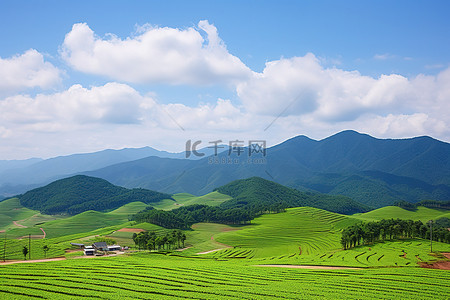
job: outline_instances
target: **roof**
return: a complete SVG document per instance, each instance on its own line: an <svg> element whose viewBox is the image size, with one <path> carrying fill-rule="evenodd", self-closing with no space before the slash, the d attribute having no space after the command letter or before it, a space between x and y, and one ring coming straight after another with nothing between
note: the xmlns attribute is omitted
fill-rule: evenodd
<svg viewBox="0 0 450 300"><path fill-rule="evenodd" d="M106 247L108 247L106 242L94 242L92 246L98 249L108 248Z"/></svg>
<svg viewBox="0 0 450 300"><path fill-rule="evenodd" d="M79 247L84 246L84 244L78 243L70 243L71 245L76 246L81 246Z"/></svg>

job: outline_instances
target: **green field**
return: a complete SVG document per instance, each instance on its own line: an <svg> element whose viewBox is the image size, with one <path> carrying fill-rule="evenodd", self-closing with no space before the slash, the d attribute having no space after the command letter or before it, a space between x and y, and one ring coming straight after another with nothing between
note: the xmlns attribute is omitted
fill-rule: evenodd
<svg viewBox="0 0 450 300"><path fill-rule="evenodd" d="M377 220L394 218L405 219L405 220L410 219L415 221L419 220L423 222L426 222L432 219L437 219L443 217L449 218L450 214L448 210L443 210L433 209L425 207L418 207L417 210L413 211L406 210L397 206L389 206L381 208L365 213L352 215L355 217L365 221L372 221Z"/></svg>
<svg viewBox="0 0 450 300"><path fill-rule="evenodd" d="M23 260L22 248L29 245L28 234L42 235L41 227L47 234L45 239L31 239L31 259L41 259L45 256L43 245L50 246L47 257L66 257L64 261L0 265L0 274L2 281L0 288L0 299L46 298L55 299L95 298L156 299L172 298L217 299L269 299L276 298L299 299L371 299L375 298L418 299L450 299L450 271L419 268L418 263L445 259L438 252L450 252L450 244L433 242L434 253L430 253L429 241L421 239L402 239L361 246L342 251L340 243L341 229L356 223L372 221L390 217L425 221L447 216L449 212L420 207L415 211L407 211L398 207L386 207L363 214L348 216L308 207L291 208L282 213L262 215L253 220L251 225L232 226L223 224L203 223L194 224L191 230L183 231L187 235L186 250L169 252L165 255L157 252L140 251L112 257L80 258L81 252L67 253L71 242L90 244L98 235L113 238L122 246L134 246L132 238L133 232L118 231L122 228L135 228L156 232L159 236L170 230L153 224L129 222L128 216L148 206L141 202L134 202L107 213L88 211L75 216L59 216L56 220L21 206L16 198L0 202L2 210L2 223L7 231L6 260ZM201 197L185 194L178 194L174 197L179 204L159 202L167 209L195 203L212 203L218 205L227 199L221 194L213 193ZM259 265L340 266L344 269L301 269L281 267L264 267ZM11 222L16 220L28 228L20 228ZM355 267L361 269L345 269Z"/></svg>
<svg viewBox="0 0 450 300"><path fill-rule="evenodd" d="M26 208L21 205L18 198L12 198L7 200L0 202L0 230L7 230L16 228L20 228L20 225L27 227L37 224L61 218L60 216L56 216L44 215L37 211ZM13 225L15 220L19 225Z"/></svg>
<svg viewBox="0 0 450 300"><path fill-rule="evenodd" d="M226 201L231 199L231 197L217 192L212 192L202 196L196 196L186 193L179 193L172 196L175 201L168 199L166 199L150 205L157 209L168 210L179 208L180 206L184 206L196 204L213 206L217 206Z"/></svg>
<svg viewBox="0 0 450 300"><path fill-rule="evenodd" d="M240 230L216 233L214 237L215 241L235 247L234 248L214 252L207 255L209 257L225 259L236 258L256 259L265 263L345 266L369 267L384 266L417 266L417 262L437 260L434 256L430 255L430 245L428 240L416 239L381 242L368 246L361 246L348 250L342 250L340 243L340 230L345 227L356 223L362 220L375 219L372 212L350 216L341 215L314 208L303 207L288 209L285 213L275 214L266 214L255 219L252 225L242 227ZM409 216L415 219L427 219L433 211L437 217L443 212L426 209L420 209ZM433 242L434 251L450 252L450 245L445 243ZM389 210L397 208L390 206Z"/></svg>
<svg viewBox="0 0 450 300"><path fill-rule="evenodd" d="M450 275L448 271L414 268L391 268L352 270L347 269L335 270L317 270L259 267L240 261L220 261L148 254L90 259L74 259L63 261L32 264L21 264L0 266L0 274L2 281L0 288L0 298L9 299L47 298L52 299L98 298L109 299L171 299L175 298L206 299L272 299L276 298L295 299L448 299L450 295L449 281Z"/></svg>

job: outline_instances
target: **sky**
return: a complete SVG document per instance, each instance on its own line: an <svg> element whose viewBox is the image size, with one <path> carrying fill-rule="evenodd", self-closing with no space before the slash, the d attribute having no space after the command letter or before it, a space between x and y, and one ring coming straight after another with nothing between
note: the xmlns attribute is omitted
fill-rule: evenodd
<svg viewBox="0 0 450 300"><path fill-rule="evenodd" d="M449 143L450 137L450 2L446 1L38 1L0 1L0 160L24 159L34 157L44 158L109 149L150 146L157 149L178 152L185 150L186 140L202 141L201 147L219 139L225 144L234 141L266 140L268 147L300 134L319 140L343 130L354 130L380 138L406 138L426 135Z"/></svg>

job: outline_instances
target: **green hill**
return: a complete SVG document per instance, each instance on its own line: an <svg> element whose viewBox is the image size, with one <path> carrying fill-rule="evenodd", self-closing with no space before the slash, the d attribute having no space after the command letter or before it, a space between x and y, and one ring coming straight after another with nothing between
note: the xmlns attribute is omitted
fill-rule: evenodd
<svg viewBox="0 0 450 300"><path fill-rule="evenodd" d="M243 208L254 213L258 213L266 211L276 211L280 208L307 206L319 208L334 212L349 214L367 211L367 207L347 197L339 196L333 196L316 193L306 192L302 192L259 177L254 177L246 179L237 180L216 189L219 192L230 196L234 199L225 202L220 206L223 208Z"/></svg>
<svg viewBox="0 0 450 300"><path fill-rule="evenodd" d="M379 208L401 200L416 202L427 199L444 200L450 199L450 144L427 137L419 137L408 139L377 139L365 134L361 134L354 131L345 131L321 140L314 140L304 136L298 136L267 149L264 164L245 164L241 157L229 156L227 151L216 156L218 161L226 161L233 158L241 162L236 164L211 164L208 157L195 161L150 157L139 160L109 166L86 174L106 179L115 184L128 187L139 187L171 193L187 192L197 195L208 193L219 187L232 181L256 176L271 180L283 185L301 190L306 189L333 195L344 195L367 205Z"/></svg>
<svg viewBox="0 0 450 300"><path fill-rule="evenodd" d="M56 181L46 186L29 191L24 194L19 196L21 205L39 211L46 214L56 214L67 213L74 215L89 210L103 211L118 208L125 204L138 201L144 202L146 204L159 201L163 199L171 198L171 195L143 189L128 189L113 185L105 180L98 178L79 175Z"/></svg>
<svg viewBox="0 0 450 300"><path fill-rule="evenodd" d="M231 198L230 196L222 194L216 191L202 196L197 196L187 193L182 193L174 194L172 197L173 200L169 199L165 199L160 201L156 203L152 203L151 206L157 209L170 210L178 208L182 206L193 205L195 204L213 206L217 206L221 204L226 201L230 200Z"/></svg>
<svg viewBox="0 0 450 300"><path fill-rule="evenodd" d="M42 222L54 220L60 218L60 216L43 215L38 211L29 209L21 205L19 198L12 198L0 202L0 230L29 227ZM17 225L14 224L15 221Z"/></svg>
<svg viewBox="0 0 450 300"><path fill-rule="evenodd" d="M425 207L420 206L414 211L404 209L397 206L389 206L381 208L366 213L360 214L355 214L354 217L366 221L374 221L384 219L388 219L392 218L397 219L397 218L402 219L419 220L423 222L426 222L432 219L434 220L440 218L449 216L450 212L449 210L433 209Z"/></svg>
<svg viewBox="0 0 450 300"><path fill-rule="evenodd" d="M341 265L350 266L415 266L418 262L436 260L434 256L430 255L430 245L428 240L416 239L410 239L380 242L373 245L356 247L349 250L343 250L340 244L341 230L351 225L364 221L391 217L396 212L395 218L399 217L417 220L426 220L431 216L438 218L443 215L443 211L428 209L420 209L415 212L397 210L392 207L386 208L384 214L390 211L391 215L382 216L383 212L379 210L376 215L372 212L350 216L342 215L310 207L288 208L285 213L263 215L256 218L251 225L240 227L235 230L217 233L211 238L220 243L234 247L226 250L212 252L206 256L225 259L240 258L262 259L262 263L279 264ZM450 244L433 242L434 251L450 252Z"/></svg>

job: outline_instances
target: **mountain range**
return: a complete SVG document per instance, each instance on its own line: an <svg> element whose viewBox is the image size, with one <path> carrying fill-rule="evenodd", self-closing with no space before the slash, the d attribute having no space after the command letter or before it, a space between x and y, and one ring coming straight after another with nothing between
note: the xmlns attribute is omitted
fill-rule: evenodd
<svg viewBox="0 0 450 300"><path fill-rule="evenodd" d="M45 159L35 158L24 160L0 160L0 195L5 197L24 192L33 188L47 184L55 180L60 179L83 172L99 169L114 164L131 161L147 157L154 156L163 158L182 159L188 157L192 160L201 158L194 155L188 155L184 152L174 153L159 150L149 147L143 147L141 148L127 148L119 150L115 150L109 149L91 153L76 154ZM209 148L198 150L207 155L213 154L213 150Z"/></svg>
<svg viewBox="0 0 450 300"><path fill-rule="evenodd" d="M450 144L427 137L420 137L408 139L379 139L352 131L345 131L319 141L313 140L305 136L298 136L268 149L262 163L248 163L247 156L239 157L234 153L223 152L213 159L209 157L194 161L151 157L115 165L85 173L91 176L103 178L115 184L128 187L142 187L169 193L184 192L195 194L204 194L233 180L258 176L300 190L311 190L334 195L345 195L365 204L375 207L381 207L402 200L417 202L425 199L446 200L450 199Z"/></svg>
<svg viewBox="0 0 450 300"><path fill-rule="evenodd" d="M267 149L265 155L260 154L250 157L246 147L240 155L233 151L224 151L216 156L212 155L195 160L183 159L183 154L177 157L163 157L164 153L147 155L147 151L139 150L136 155L123 158L110 157L108 151L94 154L63 157L65 162L60 165L53 163L59 159L41 161L21 169L16 169L2 174L0 182L16 186L34 184L45 174L48 181L72 174L82 174L102 178L116 185L131 188L144 188L170 194L181 192L186 192L197 195L203 195L234 180L256 177L264 178L301 191L312 191L330 194L347 196L369 206L380 207L402 200L413 202L429 199L442 200L450 200L450 144L428 137L418 137L406 139L379 139L353 131L344 131L321 140L314 140L304 136L298 136ZM45 166L50 166L51 161L53 165L50 173ZM28 174L27 181L23 179L24 172ZM118 152L125 151L131 153L129 148ZM28 180L31 176L36 181ZM10 179L5 181L4 175Z"/></svg>

